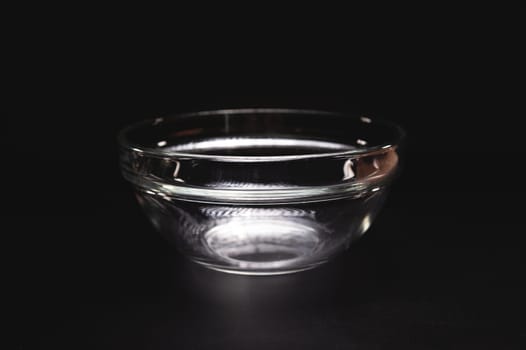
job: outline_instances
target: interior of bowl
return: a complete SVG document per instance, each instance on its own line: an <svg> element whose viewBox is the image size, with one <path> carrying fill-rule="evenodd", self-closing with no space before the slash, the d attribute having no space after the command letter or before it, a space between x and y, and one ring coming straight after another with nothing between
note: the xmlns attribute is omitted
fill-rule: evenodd
<svg viewBox="0 0 526 350"><path fill-rule="evenodd" d="M393 123L363 116L355 116L338 113L304 110L276 109L242 109L238 110L223 110L174 115L137 123L123 130L118 138L122 146L150 153L176 155L186 155L202 157L235 157L244 158L287 157L334 154L363 153L395 146L399 144L403 136L403 131Z"/></svg>

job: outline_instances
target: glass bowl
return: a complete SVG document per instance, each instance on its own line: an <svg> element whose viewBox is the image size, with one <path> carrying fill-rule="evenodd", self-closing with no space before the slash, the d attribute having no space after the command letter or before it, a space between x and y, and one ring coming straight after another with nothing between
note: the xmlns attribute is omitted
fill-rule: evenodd
<svg viewBox="0 0 526 350"><path fill-rule="evenodd" d="M211 111L177 115L140 122L125 128L119 134L120 164L123 175L134 187L138 201L155 228L193 261L213 269L232 273L258 275L283 274L316 267L346 248L367 231L381 207L388 187L399 166L400 146L404 131L392 123L364 117L322 111L273 109L240 109Z"/></svg>

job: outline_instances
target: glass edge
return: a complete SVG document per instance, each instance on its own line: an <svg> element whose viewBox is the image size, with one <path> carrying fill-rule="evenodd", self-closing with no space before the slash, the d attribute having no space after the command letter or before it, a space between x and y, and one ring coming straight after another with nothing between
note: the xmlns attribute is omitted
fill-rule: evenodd
<svg viewBox="0 0 526 350"><path fill-rule="evenodd" d="M155 148L140 146L129 141L126 136L129 131L141 127L154 125L162 122L168 119L172 119L199 116L221 116L225 114L271 113L307 114L320 115L328 115L344 117L356 119L364 118L366 116L348 115L343 112L339 112L309 109L258 108L244 108L240 109L223 109L184 113L170 114L163 117L145 119L125 126L118 131L117 136L117 142L120 147L130 151L134 151L152 157L173 157L185 159L194 159L229 162L268 162L287 161L305 159L334 158L343 158L361 155L372 155L376 153L398 148L403 143L406 138L407 134L404 128L395 122L378 117L366 117L374 123L383 125L396 130L396 142L377 145L360 149L345 151L316 154L276 156L222 156L179 152L167 151Z"/></svg>

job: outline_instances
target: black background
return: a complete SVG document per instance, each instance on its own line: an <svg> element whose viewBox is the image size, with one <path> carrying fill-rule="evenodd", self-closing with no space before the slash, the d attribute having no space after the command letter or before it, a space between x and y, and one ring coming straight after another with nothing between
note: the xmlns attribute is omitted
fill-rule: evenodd
<svg viewBox="0 0 526 350"><path fill-rule="evenodd" d="M526 340L522 204L522 163L526 155L521 145L523 108L514 103L522 91L514 85L519 79L513 64L519 58L503 34L493 40L491 22L488 31L471 30L445 35L437 28L405 42L406 35L416 28L365 47L339 42L336 49L298 41L298 34L279 47L255 38L237 44L236 52L222 41L203 42L194 36L187 47L180 43L149 51L132 45L121 47L113 40L94 44L81 34L45 46L36 33L31 44L39 57L20 54L11 90L13 107L6 116L2 134L2 231L7 241L8 271L13 277L15 335L20 348L260 349L348 349L522 348ZM408 132L404 169L382 213L362 241L340 258L318 269L288 276L256 278L224 275L190 264L160 239L139 209L129 187L119 175L115 137L118 129L131 122L168 113L234 107L289 107L324 109L378 116L400 123ZM165 47L176 46L173 54Z"/></svg>

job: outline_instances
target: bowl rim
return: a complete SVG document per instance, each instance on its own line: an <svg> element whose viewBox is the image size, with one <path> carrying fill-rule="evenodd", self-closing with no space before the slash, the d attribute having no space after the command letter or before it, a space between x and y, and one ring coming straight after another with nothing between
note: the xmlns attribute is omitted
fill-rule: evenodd
<svg viewBox="0 0 526 350"><path fill-rule="evenodd" d="M406 131L399 125L391 121L381 118L362 115L358 116L343 112L337 112L325 110L285 108L233 108L231 109L219 109L193 112L169 114L161 117L147 119L132 123L124 127L118 132L117 141L121 147L149 156L158 157L191 158L195 159L232 162L269 162L328 157L344 158L352 156L361 156L387 152L392 149L396 149L405 139ZM393 142L385 143L342 151L292 155L255 156L223 155L181 152L168 149L148 147L131 141L127 136L129 132L142 128L155 126L165 122L177 119L203 116L222 117L226 115L247 114L259 114L295 114L322 115L348 118L360 123L374 124L395 130L395 138Z"/></svg>

